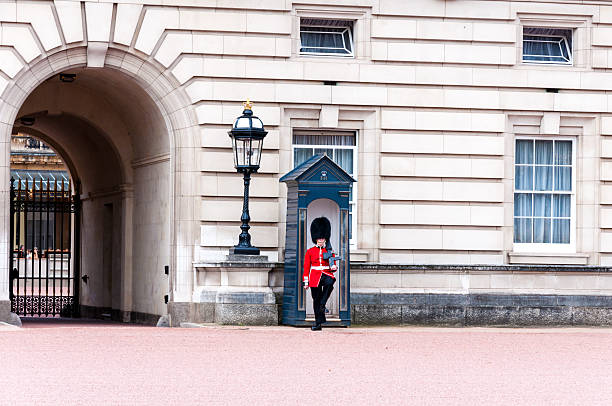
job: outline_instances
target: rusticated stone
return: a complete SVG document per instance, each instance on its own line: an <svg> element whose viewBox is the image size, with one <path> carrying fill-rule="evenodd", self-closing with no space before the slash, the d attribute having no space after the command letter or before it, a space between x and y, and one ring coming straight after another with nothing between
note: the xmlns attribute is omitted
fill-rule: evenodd
<svg viewBox="0 0 612 406"><path fill-rule="evenodd" d="M428 306L421 306L404 305L402 308L402 324L412 324L421 325L428 324L430 317L430 312Z"/></svg>
<svg viewBox="0 0 612 406"><path fill-rule="evenodd" d="M192 303L186 302L170 302L168 305L169 320L172 327L179 327L181 322L186 322L191 321Z"/></svg>
<svg viewBox="0 0 612 406"><path fill-rule="evenodd" d="M215 303L207 302L205 303L194 303L195 311L194 321L200 323L213 323L214 321L215 307Z"/></svg>
<svg viewBox="0 0 612 406"><path fill-rule="evenodd" d="M352 319L354 324L400 324L402 321L402 311L401 306L395 305L353 305L353 315Z"/></svg>
<svg viewBox="0 0 612 406"><path fill-rule="evenodd" d="M465 308L460 306L412 306L404 305L402 308L402 324L409 324L434 325L457 326L462 326L465 322Z"/></svg>
<svg viewBox="0 0 612 406"><path fill-rule="evenodd" d="M276 304L256 304L234 303L215 303L215 315L214 322L223 325L278 325L278 310Z"/></svg>
<svg viewBox="0 0 612 406"><path fill-rule="evenodd" d="M608 326L612 325L612 308L594 307L574 307L572 310L572 324L576 325L599 326Z"/></svg>
<svg viewBox="0 0 612 406"><path fill-rule="evenodd" d="M483 325L510 325L512 320L512 313L518 311L519 307L489 306L481 306L477 307L468 307L466 313L466 325L478 326Z"/></svg>

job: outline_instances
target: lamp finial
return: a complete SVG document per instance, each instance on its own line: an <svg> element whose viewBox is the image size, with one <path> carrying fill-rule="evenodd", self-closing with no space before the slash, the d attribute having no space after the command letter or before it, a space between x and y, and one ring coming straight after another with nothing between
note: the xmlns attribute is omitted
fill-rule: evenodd
<svg viewBox="0 0 612 406"><path fill-rule="evenodd" d="M246 102L244 103L243 103L245 110L252 110L253 103L247 98Z"/></svg>

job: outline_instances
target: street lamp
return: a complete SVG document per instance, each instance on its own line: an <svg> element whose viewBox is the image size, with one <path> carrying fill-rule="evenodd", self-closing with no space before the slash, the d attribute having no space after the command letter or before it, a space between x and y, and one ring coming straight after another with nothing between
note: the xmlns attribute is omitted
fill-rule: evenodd
<svg viewBox="0 0 612 406"><path fill-rule="evenodd" d="M228 133L232 140L233 153L234 157L234 165L238 173L243 173L244 177L244 189L243 210L241 218L242 223L240 227L242 231L239 237L239 243L230 250L230 254L249 255L259 255L261 251L257 248L252 246L250 241L251 237L247 231L251 228L248 224L250 220L248 205L250 177L251 173L255 173L259 169L263 144L263 140L267 133L264 128L262 121L257 117L253 115L251 102L248 100L244 104L244 110L242 115L236 119L232 129Z"/></svg>

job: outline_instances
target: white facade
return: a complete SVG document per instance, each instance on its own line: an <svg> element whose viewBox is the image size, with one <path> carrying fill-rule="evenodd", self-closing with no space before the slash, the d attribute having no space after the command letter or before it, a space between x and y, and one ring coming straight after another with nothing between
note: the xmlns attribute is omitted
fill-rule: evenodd
<svg viewBox="0 0 612 406"><path fill-rule="evenodd" d="M248 97L269 133L265 140L261 169L252 179L250 208L253 243L272 261L282 262L285 234L286 188L277 180L293 167L293 130L351 130L357 135L358 190L353 259L357 262L412 265L431 264L497 265L534 264L609 266L612 261L612 75L612 3L591 1L345 0L337 1L243 0L25 1L0 1L0 134L3 150L0 175L8 179L10 136L14 128L49 141L63 156L83 187L83 273L113 275L95 280L82 293L82 304L147 314L165 314L164 293L174 302L192 302L198 279L194 264L222 259L238 239L243 190L242 179L233 168L228 130ZM572 140L570 244L515 244L515 142L522 137L541 140ZM557 292L610 294L612 279L602 273L521 275L476 272L437 272L414 271L358 272L353 277L353 289L401 289L418 292ZM300 55L300 19L351 21L352 56ZM523 27L570 30L573 55L569 64L523 63ZM99 233L103 209L112 205L114 231L121 237L113 244L115 263L102 270ZM0 228L8 225L7 182L0 184L3 212ZM0 259L9 252L8 232L0 233ZM0 260L0 286L8 286L7 260ZM75 83L59 82L58 73L77 73ZM18 123L23 116L36 116L36 123L28 128ZM8 291L2 288L0 300L8 300ZM163 266L170 265L170 277L163 275ZM565 279L576 277L583 282L571 283Z"/></svg>

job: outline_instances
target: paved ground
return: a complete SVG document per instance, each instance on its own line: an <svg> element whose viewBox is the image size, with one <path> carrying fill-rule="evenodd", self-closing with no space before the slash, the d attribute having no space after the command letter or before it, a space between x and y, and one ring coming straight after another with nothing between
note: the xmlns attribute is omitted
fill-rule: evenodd
<svg viewBox="0 0 612 406"><path fill-rule="evenodd" d="M612 405L612 329L512 329L370 328L329 329L320 332L284 327L262 328L214 327L179 329L128 326L117 324L56 322L25 322L22 330L0 326L0 405L184 405L235 404L258 405L297 404L312 405L325 404L378 405L392 404L541 405Z"/></svg>

